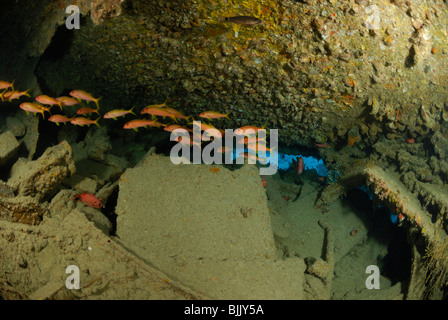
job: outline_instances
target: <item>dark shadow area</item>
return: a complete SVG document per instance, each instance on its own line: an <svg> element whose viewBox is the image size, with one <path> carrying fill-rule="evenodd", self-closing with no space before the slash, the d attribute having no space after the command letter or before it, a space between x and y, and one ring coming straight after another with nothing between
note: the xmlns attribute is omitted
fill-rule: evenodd
<svg viewBox="0 0 448 320"><path fill-rule="evenodd" d="M61 25L63 26L58 27L54 35L50 44L42 56L36 68L35 74L38 80L41 91L48 95L53 96L57 95L60 93L53 92L51 86L45 81L45 77L40 76L47 73L43 72L49 63L54 63L57 61L62 59L67 52L69 52L71 46L72 46L74 34L74 30L67 29L65 25Z"/></svg>
<svg viewBox="0 0 448 320"><path fill-rule="evenodd" d="M407 240L407 230L405 226L397 226L396 216L385 206L375 206L371 197L367 192L359 188L354 188L347 192L346 200L359 211L365 213L365 217L367 218L368 236L381 243L386 244L388 248L388 252L384 258L378 262L382 275L390 279L393 284L407 280L410 276L411 266L412 250L410 245Z"/></svg>

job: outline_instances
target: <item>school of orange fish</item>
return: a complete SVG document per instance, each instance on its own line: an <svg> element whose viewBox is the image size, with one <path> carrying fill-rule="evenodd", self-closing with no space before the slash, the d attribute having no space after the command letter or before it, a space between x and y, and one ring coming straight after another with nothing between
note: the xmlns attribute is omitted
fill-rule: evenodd
<svg viewBox="0 0 448 320"><path fill-rule="evenodd" d="M90 94L82 90L74 90L69 93L70 96L63 96L55 98L45 95L40 95L35 98L35 102L24 102L19 105L20 108L28 113L41 114L44 120L46 111L50 114L48 120L58 125L69 122L74 125L83 126L89 126L93 124L100 127L98 121L101 119L115 119L129 115L136 115L133 110L134 106L130 109L115 109L108 112L101 116L99 102L101 98L95 98ZM200 130L203 131L215 129L224 137L225 131L217 128L211 124L212 119L228 118L229 114L224 114L214 111L206 111L199 114L199 118L207 119L209 123L203 121L199 122L195 122L192 115L186 116L177 110L166 105L167 100L161 104L150 105L142 109L140 115L151 115L151 119L134 119L129 121L124 124L123 128L136 130L143 127L162 127L166 131L171 132L177 129L183 129L190 133L190 139L183 139L180 135L175 141L192 145L198 144L192 136L193 129L188 125L200 125ZM29 89L25 91L19 91L14 89L14 82L0 81L0 98L2 102L9 102L24 96L31 97L28 93ZM244 144L248 150L253 150L257 155L257 146L259 151L261 144L266 152L271 150L266 147L265 138L259 138L256 136L246 136L241 138L238 142ZM80 106L77 110L75 116L71 117L61 114L51 114L51 107L59 106L61 112L65 107ZM234 134L245 134L248 130L252 130L256 133L265 128L250 125L235 129ZM176 122L167 124L159 122L157 117L169 118ZM94 120L85 116L96 113L99 116ZM96 108L92 108L86 105L91 102L95 103ZM250 158L247 152L238 155L246 158ZM186 125L180 125L179 120L185 121ZM222 153L226 151L223 146L219 151ZM262 162L262 159L255 157L258 161ZM190 118L193 122L188 122Z"/></svg>

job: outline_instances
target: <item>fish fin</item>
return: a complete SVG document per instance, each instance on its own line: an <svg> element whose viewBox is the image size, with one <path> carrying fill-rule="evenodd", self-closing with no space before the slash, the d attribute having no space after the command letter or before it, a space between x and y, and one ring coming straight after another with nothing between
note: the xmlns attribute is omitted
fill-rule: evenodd
<svg viewBox="0 0 448 320"><path fill-rule="evenodd" d="M99 97L101 98L94 99L94 101L96 105L98 110L99 110L99 106L98 102L104 97Z"/></svg>
<svg viewBox="0 0 448 320"><path fill-rule="evenodd" d="M138 128L133 128L134 131L138 132Z"/></svg>
<svg viewBox="0 0 448 320"><path fill-rule="evenodd" d="M58 105L60 108L62 112L63 110L62 105L62 101L58 101Z"/></svg>

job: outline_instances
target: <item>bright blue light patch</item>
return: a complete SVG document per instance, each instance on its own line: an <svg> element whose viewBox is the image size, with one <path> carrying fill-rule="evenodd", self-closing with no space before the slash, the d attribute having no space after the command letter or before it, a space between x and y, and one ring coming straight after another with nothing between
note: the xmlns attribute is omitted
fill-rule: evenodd
<svg viewBox="0 0 448 320"><path fill-rule="evenodd" d="M394 214L389 210L390 219L393 224L396 225L397 225L398 221L398 215Z"/></svg>
<svg viewBox="0 0 448 320"><path fill-rule="evenodd" d="M387 215L388 215L390 220L393 223L391 224L397 225L398 221L398 215L394 214L388 207L381 205L377 206L377 209L381 209L385 210ZM370 200L372 201L373 200L373 196L369 188L368 188L364 185L357 187L359 189L363 191L368 195Z"/></svg>
<svg viewBox="0 0 448 320"><path fill-rule="evenodd" d="M326 167L322 159L317 159L311 156L308 157L302 156L304 163L304 170L316 169L318 175L324 177L328 177L328 172ZM291 167L294 161L301 155L290 155L281 153L277 153L273 150L272 154L274 160L276 155L278 155L278 170L287 170ZM266 159L265 164L270 164L270 152L262 153L264 152L259 152L258 157L262 159ZM245 150L239 149L240 150L235 150L232 156L232 159L236 159L236 155L245 152L256 154L250 150L244 149Z"/></svg>
<svg viewBox="0 0 448 320"><path fill-rule="evenodd" d="M307 157L298 155L291 155L279 153L279 164L278 166L280 170L288 170L293 164L293 160L295 161L298 157L302 157L304 162L304 170L316 169L318 176L328 176L328 172L324 164L322 159L317 159L311 156Z"/></svg>

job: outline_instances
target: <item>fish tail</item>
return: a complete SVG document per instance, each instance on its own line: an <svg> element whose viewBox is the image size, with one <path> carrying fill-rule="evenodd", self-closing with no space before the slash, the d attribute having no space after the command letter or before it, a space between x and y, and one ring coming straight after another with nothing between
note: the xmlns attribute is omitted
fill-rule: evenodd
<svg viewBox="0 0 448 320"><path fill-rule="evenodd" d="M15 90L14 87L15 78L11 83L12 90L14 91Z"/></svg>
<svg viewBox="0 0 448 320"><path fill-rule="evenodd" d="M133 111L133 109L136 107L134 106L129 110L130 114L135 115L136 115ZM116 119L115 118L115 120L116 120Z"/></svg>
<svg viewBox="0 0 448 320"><path fill-rule="evenodd" d="M75 193L75 197L71 199L74 200L79 200L80 196L79 194Z"/></svg>
<svg viewBox="0 0 448 320"><path fill-rule="evenodd" d="M63 111L62 102L63 101L59 101L58 104L59 108L60 106L61 111Z"/></svg>
<svg viewBox="0 0 448 320"><path fill-rule="evenodd" d="M99 128L100 128L100 124L99 126L98 122L101 117L98 117L94 122L95 125Z"/></svg>
<svg viewBox="0 0 448 320"><path fill-rule="evenodd" d="M99 97L101 98L94 99L94 101L96 105L98 110L99 110L99 106L98 102L104 97Z"/></svg>
<svg viewBox="0 0 448 320"><path fill-rule="evenodd" d="M28 89L24 92L24 96L25 95L29 97L31 96L27 93L32 89L30 88Z"/></svg>
<svg viewBox="0 0 448 320"><path fill-rule="evenodd" d="M192 118L191 119L192 121L187 123L188 125L192 125L196 120L194 119L192 115L188 116Z"/></svg>
<svg viewBox="0 0 448 320"><path fill-rule="evenodd" d="M227 120L230 120L229 116L231 112L230 112L226 114L225 117Z"/></svg>

